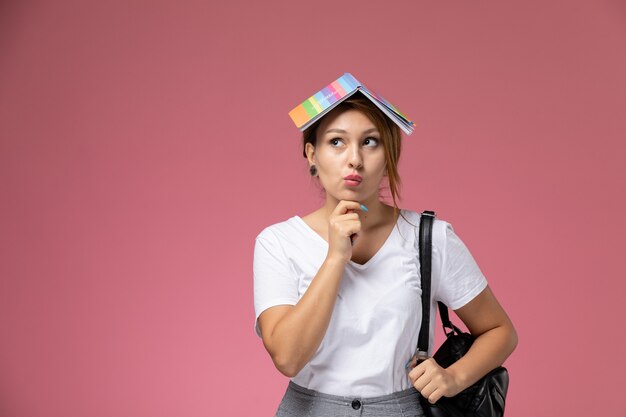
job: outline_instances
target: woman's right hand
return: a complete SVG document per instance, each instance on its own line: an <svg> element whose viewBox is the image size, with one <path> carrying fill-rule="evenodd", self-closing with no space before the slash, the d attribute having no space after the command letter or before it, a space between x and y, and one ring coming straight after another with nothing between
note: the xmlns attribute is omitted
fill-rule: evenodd
<svg viewBox="0 0 626 417"><path fill-rule="evenodd" d="M358 238L361 227L361 221L357 210L363 210L359 202L346 200L341 200L330 214L328 230L328 239L329 247L327 256L336 258L346 263L351 259L353 242ZM349 237L354 234L352 239Z"/></svg>

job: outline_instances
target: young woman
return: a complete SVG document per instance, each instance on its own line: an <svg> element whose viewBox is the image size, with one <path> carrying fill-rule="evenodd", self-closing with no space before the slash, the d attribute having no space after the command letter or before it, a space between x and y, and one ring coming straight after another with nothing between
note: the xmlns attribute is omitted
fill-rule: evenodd
<svg viewBox="0 0 626 417"><path fill-rule="evenodd" d="M517 345L517 336L511 321L494 296L472 256L449 223L436 218L433 227L432 274L434 299L440 300L453 310L477 339L464 357L445 370L431 358L407 369L404 365L409 361L413 364L421 320L421 295L418 253L416 242L420 213L397 207L401 131L398 126L366 98L356 93L304 131L303 143L311 174L320 184L325 193L325 202L322 207L302 217L295 216L266 228L256 237L254 255L254 297L256 317L255 329L278 370L291 379L275 416L422 416L419 394L434 403L443 396L454 396L505 361ZM394 206L383 203L380 190L389 187ZM434 328L431 324L431 355Z"/></svg>

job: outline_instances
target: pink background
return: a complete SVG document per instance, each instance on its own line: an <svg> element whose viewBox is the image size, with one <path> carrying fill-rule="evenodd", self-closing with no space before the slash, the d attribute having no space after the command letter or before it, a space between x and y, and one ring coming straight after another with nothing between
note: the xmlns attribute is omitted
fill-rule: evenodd
<svg viewBox="0 0 626 417"><path fill-rule="evenodd" d="M405 138L400 169L403 181L401 208L431 209L451 224L469 247L518 329L521 343L506 363L512 375L506 416L554 416L623 415L622 394L625 371L623 318L625 209L626 3L615 0L578 1L438 2L412 0L388 3L345 2L57 1L3 1L0 10L0 417L86 416L272 416L289 381L277 371L253 330L252 264L254 237L267 225L312 211L322 204L301 153L300 135L286 112L346 70L391 101L420 125L413 135Z"/></svg>

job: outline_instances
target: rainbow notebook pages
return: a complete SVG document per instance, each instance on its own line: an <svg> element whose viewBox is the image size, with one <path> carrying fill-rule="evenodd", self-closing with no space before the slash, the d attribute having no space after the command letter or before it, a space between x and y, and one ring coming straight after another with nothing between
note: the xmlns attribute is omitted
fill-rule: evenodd
<svg viewBox="0 0 626 417"><path fill-rule="evenodd" d="M413 121L410 120L394 106L379 95L367 88L349 73L344 73L344 75L331 83L290 111L289 115L297 127L302 131L311 125L343 101L357 92L361 93L370 100L408 135L412 133L416 125Z"/></svg>

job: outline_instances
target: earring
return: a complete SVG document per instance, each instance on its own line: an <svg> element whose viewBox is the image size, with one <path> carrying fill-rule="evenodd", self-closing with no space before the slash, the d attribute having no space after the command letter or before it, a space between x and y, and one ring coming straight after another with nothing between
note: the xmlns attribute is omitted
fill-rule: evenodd
<svg viewBox="0 0 626 417"><path fill-rule="evenodd" d="M313 166L310 166L310 175L312 176L316 176L317 174L317 169L315 165L311 165Z"/></svg>

